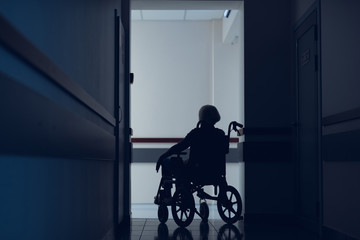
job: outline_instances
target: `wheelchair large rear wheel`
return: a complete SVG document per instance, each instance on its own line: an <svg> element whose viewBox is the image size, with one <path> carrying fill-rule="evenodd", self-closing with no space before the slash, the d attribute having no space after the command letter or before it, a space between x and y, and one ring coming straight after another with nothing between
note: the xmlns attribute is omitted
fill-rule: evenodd
<svg viewBox="0 0 360 240"><path fill-rule="evenodd" d="M227 186L222 189L220 189L219 197L217 202L217 206L219 214L223 221L224 221L229 224L230 224L234 223L239 220L241 215L242 209L242 201L240 195L236 189L231 186Z"/></svg>
<svg viewBox="0 0 360 240"><path fill-rule="evenodd" d="M173 197L173 201L171 207L173 217L178 226L183 227L185 227L189 225L192 221L194 217L195 209L195 202L193 196L189 190L183 189L179 189L177 190L176 190Z"/></svg>

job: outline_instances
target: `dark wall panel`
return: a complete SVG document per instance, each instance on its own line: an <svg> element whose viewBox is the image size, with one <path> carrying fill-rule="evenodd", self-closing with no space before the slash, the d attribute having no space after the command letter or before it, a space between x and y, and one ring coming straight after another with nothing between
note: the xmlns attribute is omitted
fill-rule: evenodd
<svg viewBox="0 0 360 240"><path fill-rule="evenodd" d="M359 189L360 181L359 177L360 167L359 161L360 117L360 95L358 89L360 89L360 72L358 64L360 60L360 48L358 43L360 38L360 30L359 26L360 18L359 14L360 8L360 2L355 0L340 1L336 0L321 1L321 27L322 61L323 126L323 220L325 228L351 237L360 238L360 213L359 209L360 193Z"/></svg>
<svg viewBox="0 0 360 240"><path fill-rule="evenodd" d="M0 155L0 187L1 191L0 210L0 239L102 239L113 226L113 161L79 160L59 158Z"/></svg>
<svg viewBox="0 0 360 240"><path fill-rule="evenodd" d="M78 83L91 95L99 102L112 114L114 114L114 43L115 39L114 30L115 25L114 16L114 9L120 9L121 1L112 0L100 1L89 0L65 1L58 0L52 1L35 1L18 0L16 1L0 1L0 12L7 19L28 39L51 59L56 64L72 79Z"/></svg>
<svg viewBox="0 0 360 240"><path fill-rule="evenodd" d="M294 211L294 166L291 156L291 93L290 89L292 76L291 71L291 38L292 34L291 17L291 1L283 0L274 2L263 0L251 0L244 3L245 43L245 123L246 121L244 152L245 170L246 211L245 221L256 215L291 215Z"/></svg>
<svg viewBox="0 0 360 240"><path fill-rule="evenodd" d="M360 33L359 27L360 17L358 13L360 6L360 2L355 0L348 0L344 1L335 0L321 1L322 41L322 68L323 86L322 90L323 98L323 115L324 117L360 107L360 95L358 89L360 89L360 83L359 79L360 73L360 69L357 64L360 62L360 49L359 45Z"/></svg>
<svg viewBox="0 0 360 240"><path fill-rule="evenodd" d="M289 126L290 120L290 94L291 64L290 60L291 42L291 14L289 1L279 1L275 4L269 1L256 0L258 1L246 1L244 5L245 21L245 109L246 127L270 126L275 127Z"/></svg>
<svg viewBox="0 0 360 240"><path fill-rule="evenodd" d="M115 193L117 167L119 158L124 162L124 149L120 147L120 153L116 154L116 145L124 142L124 130L120 132L117 143L115 125L117 117L115 113L115 84L116 78L115 45L115 8L120 12L122 1L109 0L105 1L86 0L74 1L28 1L16 0L14 1L0 1L0 110L1 114L0 123L0 239L109 239L116 225L116 216L115 207L123 208L125 203L121 201L118 207L116 202L118 198L125 199L123 189ZM119 177L119 185L123 184L124 178ZM123 76L119 81L125 81Z"/></svg>
<svg viewBox="0 0 360 240"><path fill-rule="evenodd" d="M2 116L0 130L0 153L7 154L38 156L47 156L73 158L107 160L114 161L115 157L115 135L102 128L78 114L63 107L43 96L33 91L19 83L15 80L0 72L0 86L2 93L0 96L0 108L2 112Z"/></svg>
<svg viewBox="0 0 360 240"><path fill-rule="evenodd" d="M354 161L345 163L340 161L338 162L323 162L323 179L324 183L323 192L324 203L323 201L324 213L324 226L349 236L359 239L360 237L360 230L359 226L360 222L360 208L357 206L360 201L359 187L360 181L360 176L359 172L360 166L360 161Z"/></svg>

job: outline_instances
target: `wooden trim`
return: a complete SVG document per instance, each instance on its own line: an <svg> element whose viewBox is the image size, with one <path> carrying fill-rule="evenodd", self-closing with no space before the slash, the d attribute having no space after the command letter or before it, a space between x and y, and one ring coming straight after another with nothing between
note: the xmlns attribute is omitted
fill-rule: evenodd
<svg viewBox="0 0 360 240"><path fill-rule="evenodd" d="M0 73L0 108L2 112L6 117L1 118L0 131L0 154L18 155L44 157L54 157L72 159L97 160L114 161L115 157L115 137L106 130L78 114L65 108L10 78Z"/></svg>
<svg viewBox="0 0 360 240"><path fill-rule="evenodd" d="M245 135L291 135L292 131L292 128L290 127L247 127L243 129Z"/></svg>
<svg viewBox="0 0 360 240"><path fill-rule="evenodd" d="M90 95L76 82L69 77L49 58L39 49L34 45L23 35L8 22L5 18L0 15L0 43L7 47L7 48L26 62L31 66L43 74L90 109L112 125L115 126L115 118L99 103Z"/></svg>
<svg viewBox="0 0 360 240"><path fill-rule="evenodd" d="M323 161L340 162L347 162L360 161L360 151L359 147L360 135L360 130L355 131L351 131L332 134L327 135L323 136L322 141L323 149Z"/></svg>
<svg viewBox="0 0 360 240"><path fill-rule="evenodd" d="M132 163L155 163L162 154L167 151L167 148L133 148L133 154ZM229 148L229 152L226 156L226 162L229 163L234 163L243 162L243 159L242 154L243 150L242 143L239 143L239 146L236 148ZM189 151L188 149L184 151L188 154L182 157L187 158L189 157Z"/></svg>
<svg viewBox="0 0 360 240"><path fill-rule="evenodd" d="M322 226L322 234L323 238L321 239L334 240L359 240L359 238L354 237L350 236L345 233L341 232L326 226Z"/></svg>
<svg viewBox="0 0 360 240"><path fill-rule="evenodd" d="M352 120L359 119L360 117L360 107L358 108L356 108L346 111L335 114L322 118L322 124L323 126L327 126L335 124Z"/></svg>
<svg viewBox="0 0 360 240"><path fill-rule="evenodd" d="M131 141L133 143L177 143L184 139L182 138L132 138ZM239 142L239 138L230 138L230 143L237 143Z"/></svg>

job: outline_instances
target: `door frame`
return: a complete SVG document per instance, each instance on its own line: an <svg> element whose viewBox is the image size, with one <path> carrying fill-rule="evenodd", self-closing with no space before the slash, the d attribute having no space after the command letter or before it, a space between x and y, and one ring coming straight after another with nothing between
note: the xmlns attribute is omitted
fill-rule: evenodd
<svg viewBox="0 0 360 240"><path fill-rule="evenodd" d="M321 54L320 27L320 16L318 2L310 8L299 21L295 27L294 36L295 54L294 52L295 60L295 73L293 89L294 97L294 119L293 123L294 131L294 140L295 146L294 151L294 155L296 166L296 187L295 210L295 217L298 224L303 227L321 235L323 220L323 203L322 190L323 186L322 175L321 139L322 133L322 127L321 123L322 115L322 109L321 78L321 69L320 58ZM314 26L315 28L315 36L316 46L315 55L317 90L317 110L318 108L317 117L317 163L318 193L318 209L317 213L318 217L318 221L315 225L309 221L307 221L301 217L298 207L300 204L300 164L298 155L299 151L298 139L299 133L299 106L298 108L299 100L299 64L298 60L299 58L297 48L298 50L298 40L307 30Z"/></svg>

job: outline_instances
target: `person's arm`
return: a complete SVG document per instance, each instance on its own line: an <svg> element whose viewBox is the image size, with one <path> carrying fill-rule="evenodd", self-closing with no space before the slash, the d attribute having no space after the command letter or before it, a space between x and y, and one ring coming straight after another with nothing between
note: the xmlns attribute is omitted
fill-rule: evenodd
<svg viewBox="0 0 360 240"><path fill-rule="evenodd" d="M157 173L164 159L174 154L177 154L187 149L190 145L190 140L189 142L191 131L183 140L169 148L165 153L160 156L157 162L156 167L156 169Z"/></svg>

